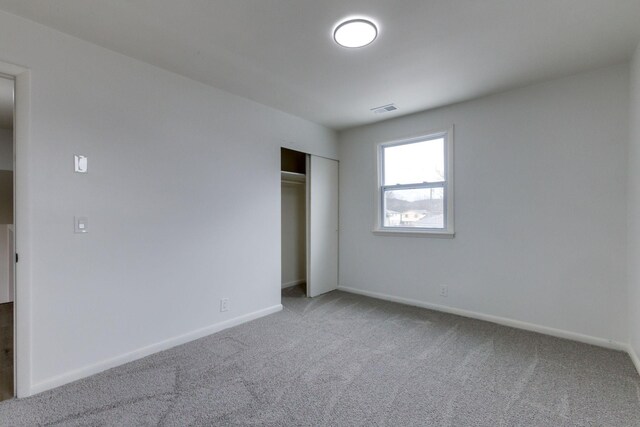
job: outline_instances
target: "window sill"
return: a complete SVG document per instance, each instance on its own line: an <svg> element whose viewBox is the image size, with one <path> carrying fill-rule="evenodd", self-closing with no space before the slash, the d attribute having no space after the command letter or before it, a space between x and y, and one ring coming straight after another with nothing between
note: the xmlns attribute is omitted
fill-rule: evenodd
<svg viewBox="0 0 640 427"><path fill-rule="evenodd" d="M455 232L451 231L443 230L412 230L390 229L383 229L377 228L372 231L374 235L383 236L406 237L425 237L438 238L453 239L455 236Z"/></svg>

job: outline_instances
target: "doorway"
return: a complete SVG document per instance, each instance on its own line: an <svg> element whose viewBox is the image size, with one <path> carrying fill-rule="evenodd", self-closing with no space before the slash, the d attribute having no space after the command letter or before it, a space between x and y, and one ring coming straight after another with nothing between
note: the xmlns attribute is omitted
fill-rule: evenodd
<svg viewBox="0 0 640 427"><path fill-rule="evenodd" d="M284 148L281 148L281 272L282 295L287 297L298 296L314 297L336 289L338 281L338 161Z"/></svg>
<svg viewBox="0 0 640 427"><path fill-rule="evenodd" d="M15 83L13 78L0 75L0 401L14 397L14 371L14 341L15 261L14 196L14 103Z"/></svg>

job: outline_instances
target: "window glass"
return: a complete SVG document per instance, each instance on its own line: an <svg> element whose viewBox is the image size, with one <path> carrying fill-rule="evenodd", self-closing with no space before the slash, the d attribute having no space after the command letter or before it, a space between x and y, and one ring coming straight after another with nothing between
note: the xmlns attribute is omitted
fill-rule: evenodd
<svg viewBox="0 0 640 427"><path fill-rule="evenodd" d="M389 186L390 185L407 184L429 182L441 182L445 180L445 170L444 141L443 137L431 140L409 144L395 145L384 147L384 175L383 173L384 180L383 185Z"/></svg>
<svg viewBox="0 0 640 427"><path fill-rule="evenodd" d="M401 189L384 191L384 227L410 227L433 228L444 228L445 224L444 217L444 190L441 186L434 188Z"/></svg>

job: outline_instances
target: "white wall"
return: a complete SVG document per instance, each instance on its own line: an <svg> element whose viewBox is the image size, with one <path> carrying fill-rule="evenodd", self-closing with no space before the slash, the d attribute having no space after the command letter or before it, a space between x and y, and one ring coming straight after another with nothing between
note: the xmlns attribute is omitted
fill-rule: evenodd
<svg viewBox="0 0 640 427"><path fill-rule="evenodd" d="M631 92L630 136L629 155L629 209L628 213L629 223L628 243L629 249L628 267L629 277L629 339L637 367L640 371L640 361L638 357L640 353L640 44L631 63Z"/></svg>
<svg viewBox="0 0 640 427"><path fill-rule="evenodd" d="M31 300L18 303L30 304L32 352L30 361L31 379L30 390L42 390L128 358L135 351L240 316L280 305L280 145L332 158L338 153L334 133L326 128L162 70L5 13L0 13L0 61L18 64L31 70L30 144L27 158L30 214L24 223L31 230L31 282L17 284L30 287ZM90 227L88 235L73 234L73 215L88 215ZM73 153L89 156L89 174L73 174ZM230 298L230 311L221 314L218 309L220 297Z"/></svg>
<svg viewBox="0 0 640 427"><path fill-rule="evenodd" d="M292 183L282 182L282 197L281 201L282 213L281 246L282 256L281 260L282 270L282 288L292 286L306 281L306 187L305 183Z"/></svg>
<svg viewBox="0 0 640 427"><path fill-rule="evenodd" d="M13 170L13 130L9 129L0 129L0 170Z"/></svg>
<svg viewBox="0 0 640 427"><path fill-rule="evenodd" d="M627 342L626 263L626 166L628 127L628 64L624 64L380 123L340 133L340 285L348 287L505 318L622 343ZM446 127L455 124L455 239L373 236L376 171L376 143ZM438 296L440 284L449 285L449 298Z"/></svg>

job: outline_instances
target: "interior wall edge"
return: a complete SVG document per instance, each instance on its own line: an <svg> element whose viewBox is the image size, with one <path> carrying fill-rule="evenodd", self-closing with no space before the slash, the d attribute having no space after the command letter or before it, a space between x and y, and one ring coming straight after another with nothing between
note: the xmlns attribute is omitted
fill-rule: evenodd
<svg viewBox="0 0 640 427"><path fill-rule="evenodd" d="M628 166L627 196L628 200L627 221L628 232L627 237L627 263L628 335L630 354L639 372L640 372L640 360L637 355L640 350L640 270L637 262L640 251L640 222L637 217L640 212L640 42L630 62L630 84Z"/></svg>
<svg viewBox="0 0 640 427"><path fill-rule="evenodd" d="M629 344L608 339L550 327L509 318L482 313L428 302L410 298L400 297L382 293L369 291L342 285L337 289L346 292L398 303L419 307L436 311L489 322L518 329L539 333L546 335L557 337L614 350L629 352ZM640 369L640 363L636 363L636 367Z"/></svg>
<svg viewBox="0 0 640 427"><path fill-rule="evenodd" d="M636 352L633 346L634 345L628 344L626 350L626 351L629 355L639 375L640 375L640 358Z"/></svg>

